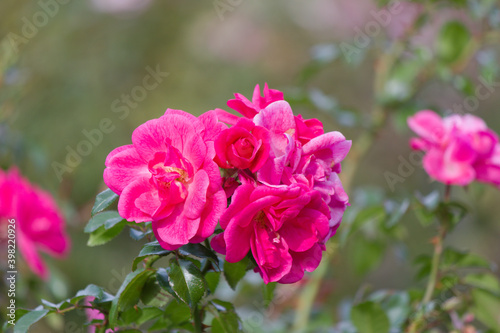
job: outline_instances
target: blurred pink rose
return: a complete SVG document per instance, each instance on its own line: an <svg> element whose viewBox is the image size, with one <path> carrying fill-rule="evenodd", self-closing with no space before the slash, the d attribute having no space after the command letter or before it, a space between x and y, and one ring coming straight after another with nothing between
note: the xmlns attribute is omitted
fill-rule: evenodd
<svg viewBox="0 0 500 333"><path fill-rule="evenodd" d="M492 184L500 188L500 146L499 139L496 133L489 129L483 120L470 114L461 115L453 115L442 118L434 112L429 110L423 110L408 119L408 126L421 137L413 138L410 143L412 148L416 150L421 150L426 152L423 162L424 168L431 177L446 184L466 186L475 180Z"/></svg>
<svg viewBox="0 0 500 333"><path fill-rule="evenodd" d="M94 320L101 320L105 319L105 316L98 310L86 308L85 313L87 317L88 322L92 322ZM89 306L91 303L95 298L90 296L85 298L85 305ZM88 333L95 333L96 329L95 325L89 325L88 328ZM107 329L104 333L112 333L116 331L116 327L115 330L111 329Z"/></svg>
<svg viewBox="0 0 500 333"><path fill-rule="evenodd" d="M26 179L22 178L16 168L12 168L6 173L0 170L0 226L6 229L10 219L15 219L15 226L16 244L22 256L30 268L43 279L48 278L48 271L38 251L42 251L57 257L62 257L69 251L70 241L64 229L64 223L62 215L50 194L29 183ZM0 240L4 241L7 235L0 234Z"/></svg>

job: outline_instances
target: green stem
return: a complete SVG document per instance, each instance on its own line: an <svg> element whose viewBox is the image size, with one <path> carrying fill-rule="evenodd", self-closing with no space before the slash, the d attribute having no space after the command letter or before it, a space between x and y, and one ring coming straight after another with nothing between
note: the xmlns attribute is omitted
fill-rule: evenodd
<svg viewBox="0 0 500 333"><path fill-rule="evenodd" d="M431 271L430 276L422 302L424 304L428 303L431 299L435 288L438 276L439 270L439 266L443 249L443 242L447 232L445 223L441 223L438 234L433 240L434 247L434 251L432 261ZM451 193L451 186L446 184L444 195L444 202L449 202Z"/></svg>
<svg viewBox="0 0 500 333"><path fill-rule="evenodd" d="M434 251L432 259L430 276L428 281L424 295L421 304L424 306L431 301L436 286L437 280L439 276L439 268L441 260L443 249L443 244L447 231L445 222L440 224L438 235L431 241L434 245ZM419 327L425 323L425 315L422 313L420 313L413 322L410 323L408 330L409 333L416 333L421 331ZM450 200L451 192L451 185L446 185L443 202L447 202Z"/></svg>
<svg viewBox="0 0 500 333"><path fill-rule="evenodd" d="M202 333L204 332L203 328L202 319L202 312L197 305L194 309L193 312L194 325L195 331L197 333Z"/></svg>
<svg viewBox="0 0 500 333"><path fill-rule="evenodd" d="M422 304L428 303L431 299L434 292L439 271L439 266L441 258L443 248L442 244L444 236L444 229L442 229L437 237L433 240L434 244L434 251L432 261L431 271L430 276L422 302Z"/></svg>

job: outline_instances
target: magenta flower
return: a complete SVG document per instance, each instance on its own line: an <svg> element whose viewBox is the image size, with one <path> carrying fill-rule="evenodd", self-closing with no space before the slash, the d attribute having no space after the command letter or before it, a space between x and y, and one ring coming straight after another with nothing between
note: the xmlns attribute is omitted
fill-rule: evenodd
<svg viewBox="0 0 500 333"><path fill-rule="evenodd" d="M320 193L309 189L305 184L294 184L289 186L271 187L244 181L243 185L236 190L232 198L232 203L221 218L220 223L224 232L216 236L211 242L215 250L226 255L226 262L237 262L243 259L250 250L258 265L256 270L260 273L265 283L273 282L292 283L300 280L303 276L305 271L312 271L319 265L324 247L323 243L329 232L329 225L330 213L328 207L322 199Z"/></svg>
<svg viewBox="0 0 500 333"><path fill-rule="evenodd" d="M300 141L301 144L305 144L314 138L324 134L323 124L317 119L303 119L301 115L297 115L299 116L295 116L296 138Z"/></svg>
<svg viewBox="0 0 500 333"><path fill-rule="evenodd" d="M213 160L215 155L214 140L226 126L218 122L214 111L208 112L197 118L183 111L168 109L164 115L158 119L151 120L140 126L133 132L131 145L123 146L115 149L108 156L105 163L104 180L110 189L120 195L118 209L120 215L129 221L142 222L153 221L152 227L157 239L165 249L174 250L185 244L201 242L213 233L219 218L226 208L226 197L221 185L221 177L217 165Z"/></svg>
<svg viewBox="0 0 500 333"><path fill-rule="evenodd" d="M22 256L32 271L45 280L48 276L48 272L39 251L46 252L58 258L66 255L70 247L70 241L64 229L64 223L62 215L50 194L31 184L25 179L20 176L16 168L12 168L6 173L0 170L0 225L2 229L0 233L0 241L6 241L9 220L14 219L15 223L16 244Z"/></svg>
<svg viewBox="0 0 500 333"><path fill-rule="evenodd" d="M246 118L241 118L234 126L221 132L215 141L216 156L215 160L221 168L225 168L250 169L251 172L255 172L261 168L266 161L269 155L270 146L269 141L269 134L267 129L256 125L250 120Z"/></svg>
<svg viewBox="0 0 500 333"><path fill-rule="evenodd" d="M255 86L253 96L251 101L242 95L238 93L235 94L235 99L230 100L227 102L227 106L243 115L244 117L252 119L259 112L273 102L283 100L283 93L280 91L272 89L269 89L266 82L263 93L264 96L261 96L260 90L260 86L258 84Z"/></svg>
<svg viewBox="0 0 500 333"><path fill-rule="evenodd" d="M487 127L483 120L475 116L468 114L462 116L454 115L442 118L434 112L429 110L423 110L408 119L408 126L421 137L410 140L411 147L416 150L421 150L426 152L423 162L424 169L432 178L449 185L467 185L475 180L492 184L500 188L500 144L497 134Z"/></svg>
<svg viewBox="0 0 500 333"><path fill-rule="evenodd" d="M350 149L352 142L346 139L341 133L336 131L323 134L322 124L314 118L304 122L300 116L298 123L287 101L279 101L269 105L254 118L255 123L268 129L271 134L271 145L273 149L267 162L257 174L257 179L262 183L275 186L284 184L289 185L296 183L302 183L321 193L323 200L331 208L330 237L334 234L339 225L348 202L348 197L343 188L338 175L341 171L341 163L346 156Z"/></svg>

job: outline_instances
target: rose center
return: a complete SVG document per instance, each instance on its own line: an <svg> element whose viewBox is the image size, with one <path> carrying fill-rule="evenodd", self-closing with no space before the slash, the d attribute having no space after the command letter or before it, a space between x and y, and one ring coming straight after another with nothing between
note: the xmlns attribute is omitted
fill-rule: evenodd
<svg viewBox="0 0 500 333"><path fill-rule="evenodd" d="M254 148L253 144L246 138L241 138L235 143L235 147L237 152L240 157L249 159L252 155Z"/></svg>

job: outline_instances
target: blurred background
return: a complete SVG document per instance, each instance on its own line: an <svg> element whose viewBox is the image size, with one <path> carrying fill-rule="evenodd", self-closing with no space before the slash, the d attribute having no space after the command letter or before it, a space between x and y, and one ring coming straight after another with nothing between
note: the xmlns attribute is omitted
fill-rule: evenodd
<svg viewBox="0 0 500 333"><path fill-rule="evenodd" d="M431 108L444 115L462 110L483 118L494 131L500 133L500 85L486 87L485 82L498 82L500 12L496 1L466 1L396 2L398 10L390 11L391 5L370 0L251 1L239 0L190 1L128 0L0 1L0 165L4 170L16 164L25 176L53 194L64 211L72 243L71 254L63 262L47 258L52 276L50 282L43 284L24 270L22 280L26 306L35 306L41 297L57 301L93 282L115 292L131 267L131 258L139 252L143 242L132 241L125 230L117 240L100 247L86 247L87 236L83 231L96 195L105 188L102 179L105 158L113 148L130 143L132 131L145 121L161 116L166 108L181 109L196 115L214 108L228 109L225 103L236 91L250 98L256 83L282 90L296 113L323 121L326 131L338 130L354 141L366 128L374 109L384 108L388 114L368 153L359 161L349 190L352 206L378 204L385 197L398 203L418 191L424 194L443 189L441 184L431 182L422 167L408 162L410 169L405 176L398 170L411 156L408 140L411 136L405 122L407 117L420 109ZM381 236L368 230L362 231L358 242L347 241L331 262L313 314L319 328L331 326L341 318L341 303L362 288L405 288L418 283L412 263L417 253L432 251L429 239L435 230L422 228L412 212L407 212L395 234ZM450 242L460 248L481 254L499 265L500 191L488 185L472 184L467 191L454 189L453 195L471 208L472 214L451 234ZM268 331L283 329L290 321L296 300L292 295L264 316ZM248 304L241 309L242 316L251 311L258 280L249 275L237 304ZM399 174L405 179L394 184L387 180L388 173ZM490 92L487 98L477 97L477 87L483 85ZM92 146L83 146L89 135L94 132ZM235 295L228 289L224 296L230 300ZM64 322L52 325L64 332Z"/></svg>

